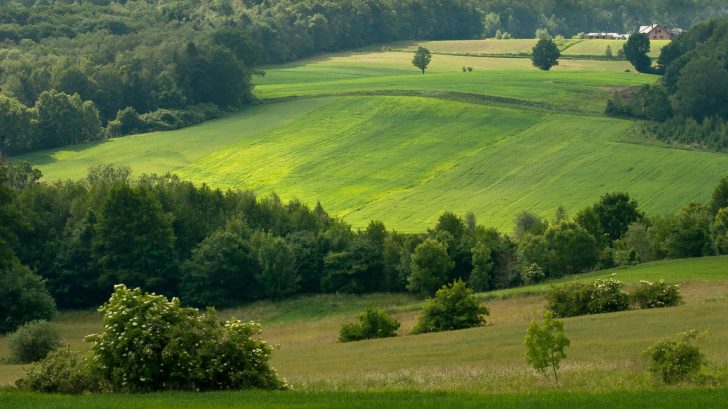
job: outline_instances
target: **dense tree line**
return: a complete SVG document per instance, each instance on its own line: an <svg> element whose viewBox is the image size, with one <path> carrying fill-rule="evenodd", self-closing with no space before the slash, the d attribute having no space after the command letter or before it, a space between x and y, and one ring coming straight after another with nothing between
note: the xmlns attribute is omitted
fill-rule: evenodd
<svg viewBox="0 0 728 409"><path fill-rule="evenodd" d="M222 110L236 108L253 101L251 76L261 64L285 62L320 52L354 48L394 40L475 38L482 32L482 19L472 0L351 0L331 1L321 0L211 1L102 1L69 2L0 1L0 151L6 155L137 132L178 128L219 116ZM54 116L69 114L65 126L60 126ZM50 109L51 118L42 116Z"/></svg>
<svg viewBox="0 0 728 409"><path fill-rule="evenodd" d="M0 4L0 94L8 98L0 100L0 150L6 155L137 132L178 128L219 116L226 109L234 109L253 100L251 77L264 64L285 62L320 52L348 49L389 41L424 39L464 39L495 35L496 31L508 32L517 37L532 37L537 29L569 36L586 30L633 31L638 25L654 21L686 28L702 18L727 11L719 0L662 1L637 3L627 0L607 5L597 1L493 0L304 0L218 0L209 2L160 0L148 1L111 1L41 2L8 0ZM65 99L76 111L81 104L84 113L59 135L57 128L39 125L41 94L53 91L60 94L54 100Z"/></svg>
<svg viewBox="0 0 728 409"><path fill-rule="evenodd" d="M656 0L646 1L620 0L607 2L596 0L479 0L484 16L484 37L496 37L499 33L519 38L532 38L537 30L544 29L553 35L561 35L571 37L582 32L610 32L629 33L637 31L639 26L655 23L665 24L670 27L680 27L686 29L703 20L728 12L728 7L723 0Z"/></svg>
<svg viewBox="0 0 728 409"><path fill-rule="evenodd" d="M663 75L659 83L617 93L608 101L607 114L624 115L655 122L644 124L643 133L669 143L695 146L716 150L728 150L728 62L725 57L725 51L728 47L728 18L720 18L698 25L663 48L654 71Z"/></svg>
<svg viewBox="0 0 728 409"><path fill-rule="evenodd" d="M43 300L44 285L61 308L86 308L103 302L118 283L168 295L179 295L191 305L228 307L261 299L280 299L301 294L340 292L354 293L403 292L431 295L444 284L460 279L477 291L506 288L601 268L668 258L691 257L728 253L728 176L716 189L709 206L690 202L675 214L648 217L640 210L637 202L624 193L608 194L570 219L561 209L551 221L527 211L518 215L512 235L479 225L472 213L463 218L448 212L442 214L434 227L420 234L406 234L388 230L383 223L374 221L360 231L329 215L320 205L311 208L296 199L285 204L276 195L260 198L248 191L223 191L186 182L171 175L145 175L133 179L128 169L110 166L93 167L84 180L49 183L38 182L39 173L23 163L1 168L6 175L0 197L0 248L4 284L11 281L19 293L25 286Z"/></svg>

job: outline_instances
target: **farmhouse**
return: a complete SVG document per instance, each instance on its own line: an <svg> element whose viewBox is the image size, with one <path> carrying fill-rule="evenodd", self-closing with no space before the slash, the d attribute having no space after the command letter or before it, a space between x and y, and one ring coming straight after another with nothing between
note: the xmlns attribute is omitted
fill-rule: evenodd
<svg viewBox="0 0 728 409"><path fill-rule="evenodd" d="M597 39L618 40L627 40L630 36L627 34L611 33L600 32L602 33L590 33L586 34L586 39Z"/></svg>
<svg viewBox="0 0 728 409"><path fill-rule="evenodd" d="M663 25L657 24L654 24L646 26L640 26L639 34L648 34L649 39L654 40L672 40L676 36L682 33L684 30L677 28L670 29Z"/></svg>

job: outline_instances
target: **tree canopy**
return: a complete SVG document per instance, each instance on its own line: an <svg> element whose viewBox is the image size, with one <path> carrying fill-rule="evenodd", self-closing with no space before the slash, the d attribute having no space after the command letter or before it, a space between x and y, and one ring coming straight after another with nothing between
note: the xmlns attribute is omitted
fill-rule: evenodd
<svg viewBox="0 0 728 409"><path fill-rule="evenodd" d="M542 70L549 71L554 66L558 65L558 60L561 54L555 42L548 38L541 38L535 46L534 46L531 57L533 65Z"/></svg>
<svg viewBox="0 0 728 409"><path fill-rule="evenodd" d="M412 59L412 64L421 70L424 75L425 72L430 63L432 58L431 54L429 50L423 47L418 47L414 54L413 61Z"/></svg>
<svg viewBox="0 0 728 409"><path fill-rule="evenodd" d="M624 54L626 58L635 68L638 72L645 73L651 72L650 71L652 63L648 54L650 50L650 40L646 33L632 33L623 47Z"/></svg>

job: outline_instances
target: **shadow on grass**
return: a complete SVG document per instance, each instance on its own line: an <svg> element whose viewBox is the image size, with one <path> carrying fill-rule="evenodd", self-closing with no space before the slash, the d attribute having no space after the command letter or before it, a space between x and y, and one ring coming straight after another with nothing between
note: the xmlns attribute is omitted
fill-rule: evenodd
<svg viewBox="0 0 728 409"><path fill-rule="evenodd" d="M9 158L10 162L26 161L30 163L35 167L38 166L51 164L59 161L53 155L60 151L71 152L78 153L100 145L109 142L108 138L104 140L60 147L47 149L15 156Z"/></svg>

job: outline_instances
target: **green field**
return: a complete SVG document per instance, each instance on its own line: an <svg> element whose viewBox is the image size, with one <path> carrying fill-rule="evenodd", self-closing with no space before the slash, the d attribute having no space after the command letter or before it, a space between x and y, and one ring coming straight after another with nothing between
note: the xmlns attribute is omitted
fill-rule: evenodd
<svg viewBox="0 0 728 409"><path fill-rule="evenodd" d="M537 41L536 39L511 39L507 40L483 39L477 40L430 41L395 43L382 48L386 50L405 51L413 51L420 47L424 47L437 54L468 55L517 55L530 54ZM557 41L558 46L564 56L605 56L606 47L610 46L615 57L617 52L624 44L626 40L594 40L566 39ZM671 42L667 40L651 40L651 48L649 56L657 59L662 48Z"/></svg>
<svg viewBox="0 0 728 409"><path fill-rule="evenodd" d="M604 56L607 46L611 47L614 56L616 56L619 49L621 49L626 41L624 40L600 40L584 40L571 44L562 51L563 56ZM650 51L648 55L652 58L658 58L662 48L671 42L668 40L651 40L650 44L651 46Z"/></svg>
<svg viewBox="0 0 728 409"><path fill-rule="evenodd" d="M424 47L428 49L433 53L448 54L469 54L474 55L481 54L486 55L509 54L525 54L530 53L537 42L537 39L511 39L507 40L485 39L478 40L427 41L413 42L406 42L396 43L385 46L385 49L408 51L413 51L420 47Z"/></svg>
<svg viewBox="0 0 728 409"><path fill-rule="evenodd" d="M417 408L428 409L442 408L477 409L494 407L503 408L549 409L558 407L599 409L628 408L660 409L665 408L704 408L717 407L716 402L728 400L728 390L671 390L643 392L601 394L552 392L522 395L495 395L460 393L418 393L412 392L346 393L337 392L317 393L289 392L268 393L262 392L185 393L152 394L119 396L48 396L0 392L0 407L11 409L19 408L30 409L76 409L119 408L130 409L172 407L180 409L214 409L219 408L252 409L294 408L309 409L338 408L365 409ZM174 406L169 404L174 399Z"/></svg>
<svg viewBox="0 0 728 409"><path fill-rule="evenodd" d="M74 146L20 156L42 170L47 180L83 178L89 165L111 163L130 166L136 174L174 172L184 178L222 188L254 189L262 195L274 191L286 200L296 197L310 203L320 200L327 210L360 228L375 218L400 231L420 231L433 224L442 211L474 212L484 225L509 228L516 213L527 208L548 216L562 204L571 215L609 191L628 191L649 214L674 211L688 201L705 201L715 184L728 168L728 155L628 143L634 122L605 117L602 113L609 90L654 82L656 77L624 71L630 65L619 61L565 60L551 72L537 71L527 59L435 55L427 75L421 75L410 65L410 52L357 52L326 55L281 66L268 67L264 77L256 77L256 94L264 103L217 120L181 130L132 136L89 145ZM473 42L448 42L448 47L474 47ZM463 66L472 67L474 72L462 73Z"/></svg>

